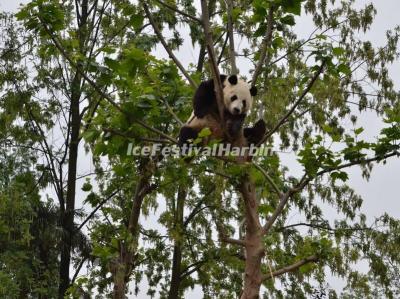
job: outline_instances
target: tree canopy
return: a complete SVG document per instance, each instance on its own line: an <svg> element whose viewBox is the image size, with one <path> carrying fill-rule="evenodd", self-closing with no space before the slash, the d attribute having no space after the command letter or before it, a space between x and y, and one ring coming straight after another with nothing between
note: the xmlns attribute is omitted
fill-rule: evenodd
<svg viewBox="0 0 400 299"><path fill-rule="evenodd" d="M139 295L155 298L185 298L193 289L204 298L399 298L400 222L388 214L372 219L360 212L364 200L350 187L348 172L353 167L360 168L366 181L374 174L372 165L389 163L399 157L400 123L399 95L388 68L397 61L400 26L387 31L385 45L378 46L363 37L372 27L377 12L373 4L357 5L356 1L294 0L217 1L123 0L30 0L14 14L1 13L0 90L0 295L5 298L134 298ZM273 148L272 154L241 163L231 159L197 156L188 164L179 156L129 156L128 149L137 146L174 145L182 125L191 114L193 93L201 81L212 78L218 82L218 73L233 74L238 72L259 89L252 113L246 117L246 126L264 118L268 129L261 145ZM358 118L367 115L382 122L383 128L376 138L367 138ZM306 38L299 37L296 24L301 18L308 18L316 29ZM300 177L282 161L281 151L291 151L302 171ZM343 289L334 288L329 283L336 276L345 282ZM324 205L334 207L334 218L323 210ZM301 215L301 222L292 223L290 216L294 213Z"/></svg>

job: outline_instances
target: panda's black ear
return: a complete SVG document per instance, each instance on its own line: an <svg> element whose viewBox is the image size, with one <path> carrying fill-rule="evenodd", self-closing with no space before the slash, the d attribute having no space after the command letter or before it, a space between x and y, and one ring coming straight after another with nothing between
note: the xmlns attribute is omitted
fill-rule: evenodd
<svg viewBox="0 0 400 299"><path fill-rule="evenodd" d="M235 85L237 84L238 80L237 75L233 75L229 76L228 80L230 84Z"/></svg>
<svg viewBox="0 0 400 299"><path fill-rule="evenodd" d="M250 92L251 96L256 96L257 94L257 87L253 86L250 88Z"/></svg>

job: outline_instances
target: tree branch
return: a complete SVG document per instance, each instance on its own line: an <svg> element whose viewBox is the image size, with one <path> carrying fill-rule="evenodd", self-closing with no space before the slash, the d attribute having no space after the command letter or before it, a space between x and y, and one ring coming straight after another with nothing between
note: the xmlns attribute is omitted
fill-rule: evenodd
<svg viewBox="0 0 400 299"><path fill-rule="evenodd" d="M274 19L273 20L274 7L271 3L270 5L268 14L267 25L267 29L265 37L263 40L262 44L262 48L260 52L260 58L256 66L252 79L252 86L255 86L258 78L260 74L266 58L268 49L271 47L272 42Z"/></svg>
<svg viewBox="0 0 400 299"><path fill-rule="evenodd" d="M280 190L273 180L263 168L257 164L253 162L252 161L253 166L255 166L264 176L269 183L273 188L274 190L278 195L278 196L282 196L283 193Z"/></svg>
<svg viewBox="0 0 400 299"><path fill-rule="evenodd" d="M196 262L188 266L185 270L181 272L180 277L182 280L187 277L189 276L196 271L202 267L207 261L208 260L202 260L197 262ZM188 269L193 268L190 270Z"/></svg>
<svg viewBox="0 0 400 299"><path fill-rule="evenodd" d="M296 270L302 266L309 263L316 262L318 261L318 257L315 255L311 255L313 256L308 257L297 262L289 266L287 266L273 272L268 274L264 275L262 281L267 280L271 278L279 276L289 272L292 272Z"/></svg>
<svg viewBox="0 0 400 299"><path fill-rule="evenodd" d="M85 262L88 258L87 257L83 257L80 262L77 268L76 269L72 279L70 283L70 285L73 285L74 284L77 277L81 269Z"/></svg>
<svg viewBox="0 0 400 299"><path fill-rule="evenodd" d="M162 99L168 111L171 115L177 122L180 126L183 126L184 124L175 113L171 107L168 103L168 101L164 98L162 96Z"/></svg>
<svg viewBox="0 0 400 299"><path fill-rule="evenodd" d="M315 229L319 229L334 232L342 230L343 231L370 231L374 228L370 227L350 227L344 228L338 227L332 228L331 226L327 225L308 223L304 223L300 222L302 223L297 223L281 227L276 229L278 231L282 231L288 229L297 227L302 226L304 226Z"/></svg>
<svg viewBox="0 0 400 299"><path fill-rule="evenodd" d="M227 33L225 38L223 46L222 46L220 54L217 61L217 65L218 65L222 62L222 58L226 47L229 39L229 34ZM224 61L226 61L225 59Z"/></svg>
<svg viewBox="0 0 400 299"><path fill-rule="evenodd" d="M233 0L227 0L227 14L228 18L227 31L227 35L229 38L229 54L231 70L231 74L238 74L238 69L237 69L235 52L234 41L233 19L232 16L233 4Z"/></svg>
<svg viewBox="0 0 400 299"><path fill-rule="evenodd" d="M75 231L74 233L75 233L82 229L82 228L95 214L104 204L117 194L120 190L117 190L112 193L112 194L107 197L102 201L98 204L98 205L86 218L79 226Z"/></svg>
<svg viewBox="0 0 400 299"><path fill-rule="evenodd" d="M265 142L265 141L277 131L278 131L280 127L284 124L291 115L309 92L311 90L319 76L323 71L326 63L324 60L303 92L294 104L290 109L279 121L275 126L274 128L269 131L259 143L258 146Z"/></svg>
<svg viewBox="0 0 400 299"><path fill-rule="evenodd" d="M206 198L212 193L216 190L215 186L212 187L203 197L197 204L195 207L183 222L183 227L186 227L195 216L202 210L201 206Z"/></svg>
<svg viewBox="0 0 400 299"><path fill-rule="evenodd" d="M143 7L145 11L146 15L150 22L156 35L166 51L171 59L173 60L176 65L189 82L190 84L193 88L197 88L197 85L185 69L181 63L174 54L168 45L161 32L152 16L152 15L145 1L141 1Z"/></svg>

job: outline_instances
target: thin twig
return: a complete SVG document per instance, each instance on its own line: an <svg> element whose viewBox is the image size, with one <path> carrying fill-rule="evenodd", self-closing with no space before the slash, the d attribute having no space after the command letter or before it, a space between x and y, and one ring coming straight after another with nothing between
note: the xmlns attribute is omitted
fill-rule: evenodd
<svg viewBox="0 0 400 299"><path fill-rule="evenodd" d="M227 35L229 38L229 57L231 69L231 74L238 74L238 70L236 64L235 48L234 44L234 40L233 19L233 12L232 14L233 6L233 0L227 0L227 14L228 18L227 31Z"/></svg>
<svg viewBox="0 0 400 299"><path fill-rule="evenodd" d="M262 167L257 164L253 162L252 161L253 166L254 166L262 173L269 183L272 186L274 190L278 195L278 196L282 196L282 193L271 177L269 175Z"/></svg>
<svg viewBox="0 0 400 299"><path fill-rule="evenodd" d="M267 56L268 49L270 48L272 43L274 19L273 18L274 11L274 7L271 3L270 5L268 14L267 25L267 29L266 34L264 40L263 38L262 47L260 53L260 58L256 66L252 79L252 86L255 86L258 78L260 74L266 58ZM268 57L272 57L269 54Z"/></svg>
<svg viewBox="0 0 400 299"><path fill-rule="evenodd" d="M165 105L166 106L168 111L171 115L178 123L181 127L184 125L184 124L175 113L171 107L168 103L168 101L166 99L162 98Z"/></svg>

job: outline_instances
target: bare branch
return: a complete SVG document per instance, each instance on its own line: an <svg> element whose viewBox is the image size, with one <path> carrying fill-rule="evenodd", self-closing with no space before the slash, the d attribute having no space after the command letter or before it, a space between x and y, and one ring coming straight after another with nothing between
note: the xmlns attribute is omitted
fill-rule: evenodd
<svg viewBox="0 0 400 299"><path fill-rule="evenodd" d="M180 10L177 8L169 4L159 0L156 0L154 1L177 13L191 20L196 22L201 23L201 19L200 19L185 12Z"/></svg>
<svg viewBox="0 0 400 299"><path fill-rule="evenodd" d="M260 145L263 143L279 129L287 120L295 110L309 92L311 90L319 76L323 71L326 63L324 60L303 92L294 104L290 109L279 121L275 126L274 128L269 131L259 143L258 145Z"/></svg>
<svg viewBox="0 0 400 299"><path fill-rule="evenodd" d="M263 230L263 234L266 234L270 229L277 218L280 215L284 208L291 195L292 194L288 192L281 196L280 201L277 207L274 212L270 218L268 218L267 223L264 225Z"/></svg>
<svg viewBox="0 0 400 299"><path fill-rule="evenodd" d="M315 223L304 223L300 222L302 223L297 223L281 227L276 229L278 231L282 231L288 229L297 227L302 226L308 227L314 229L324 230L332 232L341 231L369 231L373 230L373 227L350 227L344 228L338 227L332 228L331 226L327 225L319 224Z"/></svg>
<svg viewBox="0 0 400 299"><path fill-rule="evenodd" d="M118 130L110 128L103 128L103 131L129 139L140 140L140 141L156 143L170 144L171 143L169 140L152 138L147 137L143 137L135 135L129 135L128 133L122 132Z"/></svg>
<svg viewBox="0 0 400 299"><path fill-rule="evenodd" d="M291 54L296 52L300 50L304 45L318 38L317 36L323 35L324 34L330 30L334 29L338 26L348 21L348 19L345 19L337 24L329 27L324 30L321 32L316 36L313 35L321 28L316 28L309 36L307 39L302 42L295 48L291 50L290 50L280 57L273 61L268 64L267 67L272 66L272 65L277 63Z"/></svg>
<svg viewBox="0 0 400 299"><path fill-rule="evenodd" d="M287 266L278 270L275 271L271 273L267 274L263 276L263 281L275 277L282 275L286 273L295 271L296 270L302 266L309 263L316 262L318 261L318 257L315 255L311 255L313 256L308 257L297 262L289 266Z"/></svg>
<svg viewBox="0 0 400 299"><path fill-rule="evenodd" d="M171 115L177 122L180 126L183 126L184 124L175 113L171 107L168 103L168 101L164 98L162 98L164 103L167 108L168 111Z"/></svg>
<svg viewBox="0 0 400 299"><path fill-rule="evenodd" d="M156 23L152 16L152 15L145 1L141 1L147 17L152 26L155 33L161 43L171 59L173 60L176 65L189 82L193 88L197 88L197 85L185 69L181 63L174 54L168 45Z"/></svg>
<svg viewBox="0 0 400 299"><path fill-rule="evenodd" d="M252 85L255 86L257 80L260 74L266 58L268 49L271 47L272 41L274 20L273 17L274 11L274 7L271 3L270 5L269 12L268 11L267 28L265 38L263 39L262 46L260 53L260 58L256 66L252 79ZM270 55L267 57L271 57Z"/></svg>
<svg viewBox="0 0 400 299"><path fill-rule="evenodd" d="M366 159L360 160L355 161L344 164L337 167L328 168L320 171L317 173L315 177L309 179L309 181L324 174L334 171L340 170L342 169L351 167L357 165L365 164L378 161L384 160L388 158L396 156L400 156L400 153L397 151L395 151L382 156L377 156Z"/></svg>
<svg viewBox="0 0 400 299"><path fill-rule="evenodd" d="M70 283L70 285L73 285L82 267L88 258L87 257L83 257L79 263L78 267L76 269L72 279Z"/></svg>
<svg viewBox="0 0 400 299"><path fill-rule="evenodd" d="M227 31L227 35L229 38L229 57L231 69L231 73L234 74L238 74L238 70L236 64L235 48L234 43L234 36L232 12L233 8L233 0L227 0L227 14L228 18Z"/></svg>

